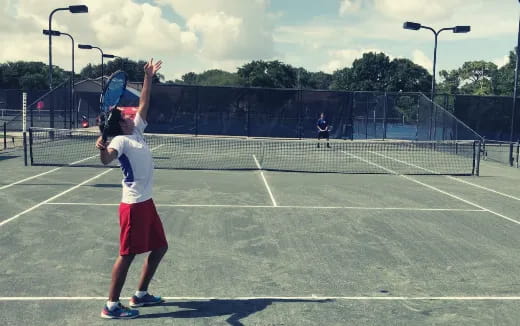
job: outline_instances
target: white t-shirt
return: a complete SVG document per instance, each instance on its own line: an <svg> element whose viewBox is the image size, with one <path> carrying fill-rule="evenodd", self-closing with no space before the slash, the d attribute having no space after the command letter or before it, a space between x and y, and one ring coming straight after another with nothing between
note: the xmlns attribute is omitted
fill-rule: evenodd
<svg viewBox="0 0 520 326"><path fill-rule="evenodd" d="M144 139L144 130L148 123L142 119L138 112L134 119L135 128L132 135L123 135L114 137L108 147L117 151L120 164L124 177L122 181L122 203L136 203L145 201L152 198L153 174L154 169L152 155L150 150Z"/></svg>

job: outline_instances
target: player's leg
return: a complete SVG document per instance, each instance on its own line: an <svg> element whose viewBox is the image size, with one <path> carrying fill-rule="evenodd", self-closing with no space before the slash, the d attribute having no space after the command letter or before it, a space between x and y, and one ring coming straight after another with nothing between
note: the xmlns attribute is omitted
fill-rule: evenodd
<svg viewBox="0 0 520 326"><path fill-rule="evenodd" d="M136 255L131 254L129 255L121 255L117 258L112 270L112 278L109 291L109 299L101 313L101 318L114 319L131 319L137 317L140 313L136 310L130 309L122 305L119 301L120 294L123 286L124 285L129 268L135 256Z"/></svg>
<svg viewBox="0 0 520 326"><path fill-rule="evenodd" d="M110 285L109 296L109 300L113 302L119 301L119 297L127 275L128 270L135 256L135 255L131 254L129 255L119 256L114 264L112 271L112 280Z"/></svg>
<svg viewBox="0 0 520 326"><path fill-rule="evenodd" d="M136 232L131 232L132 226L131 220L132 212L135 208L135 204L121 203L119 207L120 239L120 243L119 256L114 264L112 271L112 278L109 291L109 300L102 311L101 316L103 318L118 319L126 319L138 317L139 312L136 310L132 310L122 305L119 301L120 293L125 282L128 270L137 252L132 247L132 242L131 235Z"/></svg>
<svg viewBox="0 0 520 326"><path fill-rule="evenodd" d="M144 262L137 290L135 294L130 301L130 307L137 307L156 304L164 301L161 297L152 295L148 293L148 287L161 261L168 249L168 245L166 239L162 223L152 200L143 203L143 211L140 217L143 220L147 220L146 227L140 228L143 230L142 237L149 239L142 249L147 251L151 251L150 253Z"/></svg>
<svg viewBox="0 0 520 326"><path fill-rule="evenodd" d="M167 246L162 248L152 250L145 260L143 265L140 279L138 287L138 291L147 291L150 282L153 276L163 257L169 248Z"/></svg>
<svg viewBox="0 0 520 326"><path fill-rule="evenodd" d="M327 147L330 148L329 137L329 131L326 131L326 136L325 134L327 142Z"/></svg>

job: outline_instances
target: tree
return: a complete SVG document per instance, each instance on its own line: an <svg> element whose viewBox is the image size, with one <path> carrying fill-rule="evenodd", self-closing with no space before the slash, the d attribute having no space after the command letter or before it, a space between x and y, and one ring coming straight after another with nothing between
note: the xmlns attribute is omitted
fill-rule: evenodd
<svg viewBox="0 0 520 326"><path fill-rule="evenodd" d="M349 68L344 68L342 69L336 70L332 75L332 79L330 87L333 90L349 90L349 89L351 82L352 77L351 74L351 69Z"/></svg>
<svg viewBox="0 0 520 326"><path fill-rule="evenodd" d="M26 90L33 89L49 89L48 78L48 65L41 62L34 62L18 61L16 62L8 62L0 65L0 88L22 89ZM58 67L53 68L53 81L54 86L62 83L70 77L69 73Z"/></svg>
<svg viewBox="0 0 520 326"><path fill-rule="evenodd" d="M322 71L318 72L308 72L309 77L308 81L307 86L306 88L315 89L323 89L321 90L329 89L331 85L332 81L332 75L327 73L321 72Z"/></svg>
<svg viewBox="0 0 520 326"><path fill-rule="evenodd" d="M181 80L177 80L178 83L190 85L218 86L237 86L241 85L240 79L236 73L232 73L216 69L211 70L207 70L200 74L197 74L193 72L188 73L183 75Z"/></svg>
<svg viewBox="0 0 520 326"><path fill-rule="evenodd" d="M432 77L425 68L414 63L407 59L394 59L390 61L389 57L382 53L375 54L373 52L363 54L362 58L354 60L352 68L345 68L335 71L332 76L331 89L357 91L381 91L404 92L428 92L431 86L431 81Z"/></svg>
<svg viewBox="0 0 520 326"><path fill-rule="evenodd" d="M461 89L463 93L477 95L490 95L494 94L494 89L493 80L495 79L498 69L495 63L483 61L468 61L470 62L465 62L461 68L459 68L459 74L460 78L463 82Z"/></svg>
<svg viewBox="0 0 520 326"><path fill-rule="evenodd" d="M354 60L350 71L351 77L351 81L348 86L348 89L354 91L383 91L387 89L389 77L390 65L389 57L382 53L377 53L371 52L369 53L364 53L362 58Z"/></svg>
<svg viewBox="0 0 520 326"><path fill-rule="evenodd" d="M516 55L514 51L510 51L509 56L509 60L507 64L499 68L495 77L494 83L495 87L495 94L498 95L509 96L513 96L514 83L514 79L516 66Z"/></svg>
<svg viewBox="0 0 520 326"><path fill-rule="evenodd" d="M188 72L190 73L185 74L182 76L180 81L177 82L183 83L189 85L197 85L197 74L193 72Z"/></svg>
<svg viewBox="0 0 520 326"><path fill-rule="evenodd" d="M389 67L389 71L387 74L387 81L385 91L400 92L422 92L426 93L430 91L431 87L432 76L425 68L414 63L408 59L401 58L392 60Z"/></svg>
<svg viewBox="0 0 520 326"><path fill-rule="evenodd" d="M259 61L253 61L238 68L237 74L243 81L246 86L277 88L293 88L297 87L297 74L296 69L277 60L265 62L261 60Z"/></svg>
<svg viewBox="0 0 520 326"><path fill-rule="evenodd" d="M104 76L109 76L116 71L121 69L122 64L120 60L124 60L124 70L128 75L128 80L133 81L142 82L144 75L144 65L148 62L141 60L137 61L137 62L126 58L122 59L117 58L116 60L109 61L105 63L104 72ZM101 77L101 64L97 65L89 64L81 70L80 74L81 78L87 79L95 79ZM159 73L154 76L153 83L156 83L164 79L164 76Z"/></svg>
<svg viewBox="0 0 520 326"><path fill-rule="evenodd" d="M458 69L449 71L443 70L439 71L439 75L443 78L443 81L438 85L436 94L459 94L459 89L461 82L460 74Z"/></svg>

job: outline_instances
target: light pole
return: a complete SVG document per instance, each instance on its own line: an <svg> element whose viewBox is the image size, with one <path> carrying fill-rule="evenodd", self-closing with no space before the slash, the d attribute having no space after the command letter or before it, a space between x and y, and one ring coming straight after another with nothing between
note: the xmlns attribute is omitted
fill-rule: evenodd
<svg viewBox="0 0 520 326"><path fill-rule="evenodd" d="M517 45L515 49L516 59L516 63L514 79L513 102L512 110L511 114L510 147L511 145L510 152L510 164L512 167L514 163L513 148L514 134L515 130L516 108L517 96L518 80L519 60L520 52L519 54L520 48L520 19L519 21L519 28L517 41Z"/></svg>
<svg viewBox="0 0 520 326"><path fill-rule="evenodd" d="M438 36L442 31L451 30L455 33L466 33L470 32L471 28L470 26L458 26L446 28L442 28L437 31L430 27L419 24L421 23L409 22L405 22L402 28L412 30L427 29L433 32L435 37L434 50L433 73L432 77L431 98L432 102L434 101L435 91L436 64Z"/></svg>
<svg viewBox="0 0 520 326"><path fill-rule="evenodd" d="M49 16L49 22L48 31L52 31L51 23L53 14L58 11L63 11L67 10L74 14L77 13L88 13L88 7L85 5L75 5L71 6L62 8L57 8L52 11ZM52 36L54 36L50 33L47 35L49 36L48 40L49 46L49 87L51 91L52 89ZM53 124L53 122L51 119L51 124Z"/></svg>
<svg viewBox="0 0 520 326"><path fill-rule="evenodd" d="M419 24L421 23L410 22L406 22L402 25L404 29L414 30L418 30L422 28L430 30L434 33L434 49L433 72L432 76L431 97L431 103L432 101L430 116L429 137L430 141L432 138L432 127L434 128L434 138L436 131L436 126L432 126L434 120L434 106L436 86L436 66L437 52L438 36L442 31L451 30L455 33L466 33L470 32L471 28L470 26L458 26L446 28L442 28L437 31L430 27Z"/></svg>
<svg viewBox="0 0 520 326"><path fill-rule="evenodd" d="M122 57L116 55L108 54L103 54L103 57L106 58L117 58L121 60L121 70L124 70L124 62Z"/></svg>
<svg viewBox="0 0 520 326"><path fill-rule="evenodd" d="M100 51L101 55L101 93L103 92L104 88L104 62L103 57L104 59L104 54L101 48L90 45L84 44L78 44L78 48L83 49L97 49Z"/></svg>
<svg viewBox="0 0 520 326"><path fill-rule="evenodd" d="M74 104L73 93L74 95L74 78L75 72L74 65L75 67L74 60L74 52L75 48L74 43L75 45L74 39L71 35L67 33L54 30L48 31L50 30L43 30L43 34L46 35L59 36L64 35L68 36L71 40L72 46L72 65L71 72L70 85L71 83L70 90L70 120L69 127L71 130L72 126L72 115Z"/></svg>

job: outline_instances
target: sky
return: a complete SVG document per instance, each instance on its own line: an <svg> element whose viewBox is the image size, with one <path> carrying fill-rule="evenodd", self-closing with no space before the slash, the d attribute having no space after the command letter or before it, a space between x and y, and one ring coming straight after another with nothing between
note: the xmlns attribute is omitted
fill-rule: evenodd
<svg viewBox="0 0 520 326"><path fill-rule="evenodd" d="M53 9L80 4L88 5L88 14L72 14L67 11L57 11L52 17L52 29L71 34L76 42L100 47L106 53L137 60L160 59L164 62L161 72L167 80L175 79L190 71L199 73L209 69L220 69L232 72L244 64L253 60L276 60L314 72L321 71L331 73L338 69L348 67L365 52L383 52L391 58L408 58L432 72L434 34L428 30L411 31L402 29L403 21L414 21L436 29L461 25L471 25L471 33L457 34L445 30L439 36L437 63L437 71L455 69L467 61L478 60L492 61L500 66L506 63L506 58L517 42L520 3L514 0L100 0L0 0L0 62L23 60L48 62L48 38L41 33L48 28L49 15ZM71 41L67 36L53 37L53 63L68 71L71 67ZM75 69L78 73L87 63L100 64L100 53L96 50L82 50L75 48Z"/></svg>

